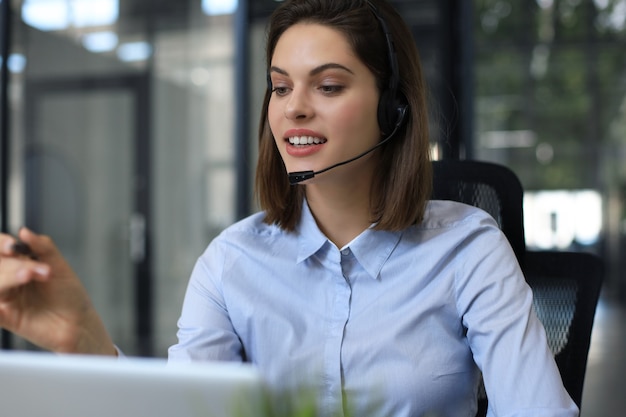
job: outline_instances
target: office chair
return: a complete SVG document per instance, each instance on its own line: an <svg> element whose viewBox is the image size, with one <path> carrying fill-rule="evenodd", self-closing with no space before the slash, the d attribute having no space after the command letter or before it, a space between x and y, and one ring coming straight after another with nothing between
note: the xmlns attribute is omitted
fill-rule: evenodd
<svg viewBox="0 0 626 417"><path fill-rule="evenodd" d="M538 316L545 328L549 345L555 355L555 359L565 387L576 404L580 407L593 321L604 274L602 262L597 256L588 253L545 251L527 251L524 239L523 210L523 189L518 178L509 168L493 163L470 160L443 160L433 162L433 199L455 200L481 208L493 216L510 242L529 285L533 291L533 303ZM477 417L486 416L488 404L484 387L480 386Z"/></svg>
<svg viewBox="0 0 626 417"><path fill-rule="evenodd" d="M483 209L494 218L509 241L518 259L521 263L526 249L525 242L523 220L523 188L517 176L508 167L489 162L471 160L441 160L432 162L433 170L433 192L432 199L439 200L451 200L468 204Z"/></svg>

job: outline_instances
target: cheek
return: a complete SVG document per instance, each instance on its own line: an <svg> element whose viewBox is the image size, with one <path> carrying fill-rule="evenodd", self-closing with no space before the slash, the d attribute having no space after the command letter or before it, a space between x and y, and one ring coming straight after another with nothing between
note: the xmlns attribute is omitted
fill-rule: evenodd
<svg viewBox="0 0 626 417"><path fill-rule="evenodd" d="M377 103L373 103L365 104L361 101L346 105L334 112L335 124L337 131L343 132L351 136L357 135L364 138L372 138L372 141L377 141L380 136L380 130L378 126L377 115Z"/></svg>

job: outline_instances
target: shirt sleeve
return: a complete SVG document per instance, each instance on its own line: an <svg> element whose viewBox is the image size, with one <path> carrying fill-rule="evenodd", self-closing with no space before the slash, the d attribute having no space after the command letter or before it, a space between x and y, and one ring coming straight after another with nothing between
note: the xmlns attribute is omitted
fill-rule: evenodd
<svg viewBox="0 0 626 417"><path fill-rule="evenodd" d="M548 346L545 331L533 308L533 294L525 280L516 258L506 238L491 218L486 217L479 222L479 227L469 233L466 243L459 251L456 281L458 310L467 331L467 337L476 363L482 371L489 404L489 414L501 417L544 416L578 416L578 409L565 390L552 353Z"/></svg>
<svg viewBox="0 0 626 417"><path fill-rule="evenodd" d="M192 272L184 299L181 316L178 321L178 343L168 349L168 361L173 362L185 362L219 360L232 361L243 361L243 350L241 342L232 325L222 291L222 286L224 255L217 242L213 241L202 256L197 261Z"/></svg>

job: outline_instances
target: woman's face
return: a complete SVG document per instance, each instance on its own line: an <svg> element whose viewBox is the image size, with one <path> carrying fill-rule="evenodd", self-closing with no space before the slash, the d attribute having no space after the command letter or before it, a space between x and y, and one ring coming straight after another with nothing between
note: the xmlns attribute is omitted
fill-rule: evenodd
<svg viewBox="0 0 626 417"><path fill-rule="evenodd" d="M277 145L288 172L311 170L316 171L351 158L367 150L379 142L380 134L377 119L377 110L379 94L374 76L356 56L344 36L334 29L319 24L301 23L288 28L278 40L270 66L270 74L273 90L268 109L268 120ZM369 155L356 161L321 174L307 183L316 182L332 178L336 180L342 175L348 175L352 178L369 178L365 171L373 172L375 164L373 157Z"/></svg>

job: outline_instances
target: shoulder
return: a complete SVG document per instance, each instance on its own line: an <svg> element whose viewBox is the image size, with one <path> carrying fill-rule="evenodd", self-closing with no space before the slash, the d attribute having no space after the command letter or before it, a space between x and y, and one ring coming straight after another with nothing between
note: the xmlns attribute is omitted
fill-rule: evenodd
<svg viewBox="0 0 626 417"><path fill-rule="evenodd" d="M273 251L277 244L290 239L289 234L275 225L264 223L265 216L264 212L258 212L238 221L224 229L216 236L210 242L198 258L196 265L196 269L203 274L210 273L220 277L224 271L237 265L243 267L267 258L268 251Z"/></svg>
<svg viewBox="0 0 626 417"><path fill-rule="evenodd" d="M255 245L268 240L280 238L281 240L290 234L275 224L269 224L265 222L265 212L257 212L229 226L216 236L212 244L230 244L234 243L239 244Z"/></svg>
<svg viewBox="0 0 626 417"><path fill-rule="evenodd" d="M219 253L220 255L237 256L245 254L257 254L268 250L282 244L290 244L293 239L295 239L294 233L287 232L275 224L269 224L265 222L265 212L257 212L227 227L212 240L207 249L207 252Z"/></svg>
<svg viewBox="0 0 626 417"><path fill-rule="evenodd" d="M420 244L421 250L429 251L430 256L448 258L455 263L468 263L477 262L485 257L501 256L505 258L509 257L510 246L507 239L504 235L495 219L488 213L476 207L452 201L445 201L433 200L428 203L423 221L405 233L407 243Z"/></svg>
<svg viewBox="0 0 626 417"><path fill-rule="evenodd" d="M241 234L262 236L275 234L281 232L281 229L277 226L273 224L269 224L264 221L265 217L266 217L265 212L257 212L230 225L221 232L219 236L224 237Z"/></svg>
<svg viewBox="0 0 626 417"><path fill-rule="evenodd" d="M498 224L492 216L483 210L469 205L453 201L436 200L432 200L428 203L423 221L419 224L418 228L423 230L448 229L486 227L494 227L499 230Z"/></svg>

